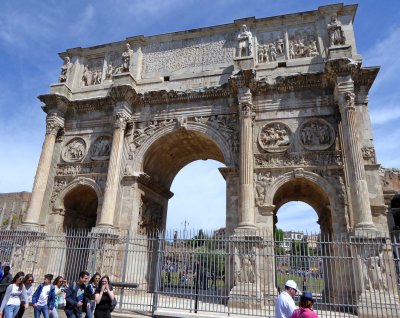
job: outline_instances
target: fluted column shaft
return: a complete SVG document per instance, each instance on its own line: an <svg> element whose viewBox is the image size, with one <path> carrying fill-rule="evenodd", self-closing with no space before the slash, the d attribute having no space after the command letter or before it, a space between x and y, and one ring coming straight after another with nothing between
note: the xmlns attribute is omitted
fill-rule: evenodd
<svg viewBox="0 0 400 318"><path fill-rule="evenodd" d="M240 188L239 201L239 228L255 227L254 206L254 197L253 174L254 166L253 159L253 113L252 96L249 88L245 87L239 90L239 109L241 129L240 132L240 153L239 176L239 184Z"/></svg>
<svg viewBox="0 0 400 318"><path fill-rule="evenodd" d="M114 217L120 174L122 155L123 144L124 134L126 127L126 117L117 114L115 124L110 158L107 176L107 180L105 188L104 199L100 219L98 226L109 227L114 227Z"/></svg>
<svg viewBox="0 0 400 318"><path fill-rule="evenodd" d="M351 90L338 90L339 109L341 114L343 130L343 142L346 153L346 162L348 169L351 199L355 229L375 229L372 218L369 198L369 194L361 148L358 131L359 126L357 122L357 115L355 109L354 102L355 96L351 87Z"/></svg>
<svg viewBox="0 0 400 318"><path fill-rule="evenodd" d="M64 127L64 119L56 114L49 114L46 119L46 133L38 166L34 181L34 182L30 204L23 222L26 225L39 225L39 221L49 174L51 166L51 162L54 150L57 134L60 129Z"/></svg>

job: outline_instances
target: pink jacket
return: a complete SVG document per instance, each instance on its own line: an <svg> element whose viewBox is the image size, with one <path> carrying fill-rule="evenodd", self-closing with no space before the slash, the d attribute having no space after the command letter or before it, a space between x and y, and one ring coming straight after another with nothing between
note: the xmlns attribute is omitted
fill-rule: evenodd
<svg viewBox="0 0 400 318"><path fill-rule="evenodd" d="M291 317L292 318L318 318L318 317L317 313L308 308L299 308L294 311Z"/></svg>

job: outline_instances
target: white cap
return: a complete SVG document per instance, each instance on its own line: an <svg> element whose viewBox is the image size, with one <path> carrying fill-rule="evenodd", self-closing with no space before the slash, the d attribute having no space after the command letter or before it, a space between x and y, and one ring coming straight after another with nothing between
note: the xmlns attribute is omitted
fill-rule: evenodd
<svg viewBox="0 0 400 318"><path fill-rule="evenodd" d="M291 280L289 280L285 283L285 287L293 288L294 289L299 293L301 292L299 291L301 290L297 289L297 285L295 281Z"/></svg>

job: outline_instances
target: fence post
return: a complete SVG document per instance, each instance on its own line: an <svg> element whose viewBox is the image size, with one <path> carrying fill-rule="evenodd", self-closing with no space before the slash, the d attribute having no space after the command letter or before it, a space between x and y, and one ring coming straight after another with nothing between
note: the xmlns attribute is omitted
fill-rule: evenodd
<svg viewBox="0 0 400 318"><path fill-rule="evenodd" d="M157 309L158 305L158 292L159 286L161 282L160 278L161 268L160 263L162 260L161 254L163 249L163 237L162 232L159 232L157 237L156 238L157 249L156 264L155 283L153 295L152 318L153 316L154 318L154 314Z"/></svg>

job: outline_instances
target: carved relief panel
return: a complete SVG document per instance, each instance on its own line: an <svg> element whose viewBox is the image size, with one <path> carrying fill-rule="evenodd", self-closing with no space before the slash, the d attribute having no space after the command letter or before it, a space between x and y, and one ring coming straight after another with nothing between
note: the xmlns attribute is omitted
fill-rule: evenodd
<svg viewBox="0 0 400 318"><path fill-rule="evenodd" d="M139 217L138 232L143 235L154 232L157 230L161 229L163 212L163 207L159 204L142 197L140 209L139 213Z"/></svg>
<svg viewBox="0 0 400 318"><path fill-rule="evenodd" d="M335 140L335 132L332 126L326 121L322 119L308 119L300 126L298 135L300 140L299 140L303 147L309 150L325 150L331 147Z"/></svg>
<svg viewBox="0 0 400 318"><path fill-rule="evenodd" d="M302 27L304 28L288 29L289 41L289 59L295 59L305 57L312 57L316 56L320 54L317 45L317 37L313 27Z"/></svg>
<svg viewBox="0 0 400 318"><path fill-rule="evenodd" d="M257 56L258 63L263 63L284 60L285 56L285 49L283 31L274 31L272 32L265 32L258 35Z"/></svg>
<svg viewBox="0 0 400 318"><path fill-rule="evenodd" d="M87 63L85 64L84 69L81 80L82 86L89 86L94 85L101 84L102 80L103 67L104 63L104 58L102 57L100 58L96 58L88 59Z"/></svg>
<svg viewBox="0 0 400 318"><path fill-rule="evenodd" d="M258 143L261 148L262 149L268 152L282 152L288 149L290 145L291 139L291 132L288 126L281 122L273 122L264 125L261 130L258 136Z"/></svg>
<svg viewBox="0 0 400 318"><path fill-rule="evenodd" d="M82 160L86 154L86 148L87 150L86 142L81 138L74 138L68 142L62 151L62 155L61 153L62 159L66 162L77 162L82 161Z"/></svg>
<svg viewBox="0 0 400 318"><path fill-rule="evenodd" d="M112 139L108 136L99 136L95 141L91 147L90 152L90 158L95 161L100 160L108 160L110 156L111 150Z"/></svg>

